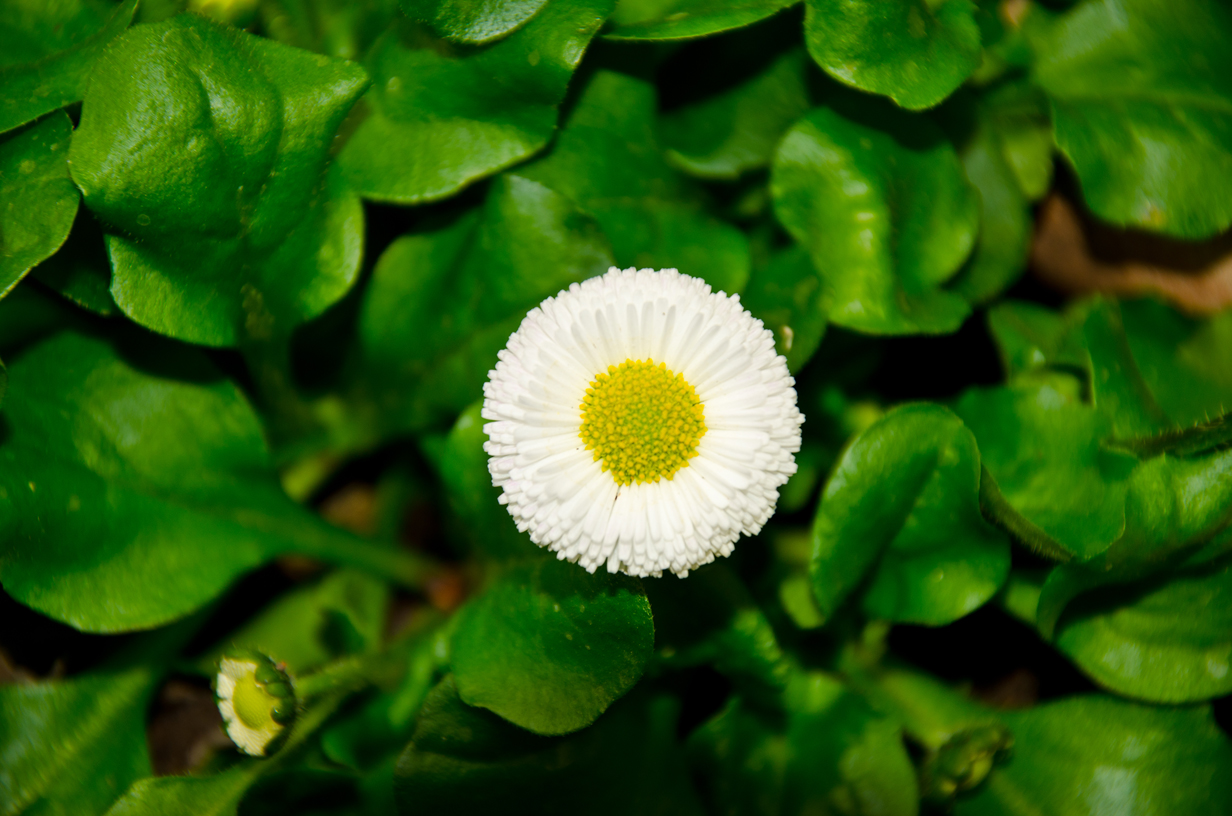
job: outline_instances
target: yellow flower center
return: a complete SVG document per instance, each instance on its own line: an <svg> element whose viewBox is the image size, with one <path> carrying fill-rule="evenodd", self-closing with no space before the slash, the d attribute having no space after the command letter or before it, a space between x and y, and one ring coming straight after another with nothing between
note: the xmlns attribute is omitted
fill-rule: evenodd
<svg viewBox="0 0 1232 816"><path fill-rule="evenodd" d="M694 388L679 374L675 374L662 363L656 365L653 360L636 361L628 359L618 366L611 366L592 381L580 406L582 421L579 436L594 453L593 461L602 461L602 470L611 473L617 484L624 485L670 479L697 454L697 446L707 430L703 406Z"/></svg>

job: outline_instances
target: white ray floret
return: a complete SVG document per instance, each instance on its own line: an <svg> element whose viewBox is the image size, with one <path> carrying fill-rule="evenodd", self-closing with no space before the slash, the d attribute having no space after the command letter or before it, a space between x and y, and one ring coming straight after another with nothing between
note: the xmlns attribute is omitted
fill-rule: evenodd
<svg viewBox="0 0 1232 816"><path fill-rule="evenodd" d="M738 536L757 534L774 511L780 488L795 471L803 420L785 359L776 353L772 333L742 307L738 297L713 292L703 281L671 270L611 270L603 276L575 284L530 311L503 351L485 386L483 411L491 476L516 524L536 543L593 572L600 566L638 576L660 575L665 569L678 575L731 553ZM579 408L593 380L612 365L647 359L662 363L693 386L704 410L705 428L692 459L669 479L621 485L594 459L580 435L582 416Z"/></svg>

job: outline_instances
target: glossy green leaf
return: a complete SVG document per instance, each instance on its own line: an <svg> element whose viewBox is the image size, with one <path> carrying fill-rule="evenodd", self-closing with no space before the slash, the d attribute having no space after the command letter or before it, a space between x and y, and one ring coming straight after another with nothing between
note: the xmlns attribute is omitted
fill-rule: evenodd
<svg viewBox="0 0 1232 816"><path fill-rule="evenodd" d="M611 71L597 71L588 81L549 154L517 171L569 198L597 219L611 243L617 267L672 268L706 280L713 288L731 294L740 292L747 281L750 266L748 240L740 230L708 214L702 206L704 195L693 183L669 166L662 157L654 138L655 90L651 83Z"/></svg>
<svg viewBox="0 0 1232 816"><path fill-rule="evenodd" d="M364 57L373 43L400 13L397 0L261 0L257 9L263 32L268 37L296 47L320 52L330 56L358 61ZM141 9L148 10L151 0L145 0Z"/></svg>
<svg viewBox="0 0 1232 816"><path fill-rule="evenodd" d="M640 581L623 575L591 574L576 565L558 560L540 560L510 569L461 613L453 639L453 668L460 697L470 705L486 708L513 723L538 734L565 734L587 726L638 681L653 650L654 628L649 605Z"/></svg>
<svg viewBox="0 0 1232 816"><path fill-rule="evenodd" d="M810 98L806 80L807 57L802 49L794 49L778 57L761 71L739 84L664 113L659 119L658 132L669 162L692 175L713 179L735 179L745 172L769 166L778 142L787 129L810 108Z"/></svg>
<svg viewBox="0 0 1232 816"><path fill-rule="evenodd" d="M139 0L129 0L117 6L90 0L51 3L44 0L15 0L0 7L0 132L6 131L82 99L98 58L105 47L128 27Z"/></svg>
<svg viewBox="0 0 1232 816"><path fill-rule="evenodd" d="M1051 367L1060 367L1076 372L1085 372L1089 365L1089 359L1082 341L1081 327L1085 317L1085 310L1073 310L1061 313L1027 301L1004 300L989 308L987 315L988 327L997 345L1006 379L1012 382L1024 375Z"/></svg>
<svg viewBox="0 0 1232 816"><path fill-rule="evenodd" d="M130 317L155 331L192 342L221 347L265 339L323 311L349 289L357 276L363 236L363 214L358 200L328 168L330 143L343 118L368 83L359 66L315 55L185 15L161 23L137 27L119 38L97 65L70 153L73 175L88 205L104 223L113 270L111 290L117 304Z"/></svg>
<svg viewBox="0 0 1232 816"><path fill-rule="evenodd" d="M964 298L939 287L956 272L975 244L979 223L979 198L966 180L955 151L931 122L892 109L843 97L843 110L827 107L813 111L790 130L778 148L770 180L777 216L790 233L808 249L833 298L830 321L860 331L885 334L940 333L954 331L970 312Z"/></svg>
<svg viewBox="0 0 1232 816"><path fill-rule="evenodd" d="M525 532L521 532L505 507L498 500L502 490L494 486L488 468L488 455L483 447L489 437L483 432L482 401L471 404L459 417L447 437L439 465L441 477L459 533L468 540L476 552L495 558L519 558L532 557L541 552Z"/></svg>
<svg viewBox="0 0 1232 816"><path fill-rule="evenodd" d="M606 39L633 41L656 41L688 39L707 36L751 25L795 4L798 0L622 0L612 14L609 28L605 33Z"/></svg>
<svg viewBox="0 0 1232 816"><path fill-rule="evenodd" d="M1232 782L1225 771L1232 761L1232 747L1216 725L1208 707L1156 708L1099 696L1082 696L1002 714L1016 740L1010 761L994 770L985 785L968 798L960 798L955 809L957 816L1089 816L1093 814L1161 814L1184 813L1196 816L1216 816L1232 809Z"/></svg>
<svg viewBox="0 0 1232 816"><path fill-rule="evenodd" d="M1083 325L1083 340L1091 361L1091 398L1096 408L1107 420L1112 434L1120 438L1147 436L1171 428L1173 424L1159 406L1138 368L1127 339L1118 305L1110 300L1094 304Z"/></svg>
<svg viewBox="0 0 1232 816"><path fill-rule="evenodd" d="M215 597L237 577L280 552L327 555L373 547L325 524L285 496L277 481L257 417L238 390L192 350L170 349L140 335L116 349L102 341L64 332L45 341L10 362L11 386L3 408L4 434L0 450L0 575L6 591L19 601L85 631L112 632L151 627L180 617Z"/></svg>
<svg viewBox="0 0 1232 816"><path fill-rule="evenodd" d="M889 412L856 438L840 459L824 491L813 529L813 552L810 567L814 593L823 615L829 619L857 586L867 583L861 603L866 614L894 621L941 625L962 617L993 597L1004 581L1009 568L1009 540L985 521L979 510L980 454L973 435L955 415L937 405L908 405Z"/></svg>
<svg viewBox="0 0 1232 816"><path fill-rule="evenodd" d="M784 723L763 714L739 697L732 697L724 709L689 737L689 759L713 812L751 814L854 814L858 816L913 816L919 811L919 797L915 771L904 748L898 728L890 719L876 715L860 697L843 688L841 682L815 672L799 680L805 686Z"/></svg>
<svg viewBox="0 0 1232 816"><path fill-rule="evenodd" d="M399 813L443 812L469 814L502 813L548 815L579 813L610 814L647 813L686 816L699 816L702 811L692 791L675 734L679 703L669 696L636 695L617 704L592 727L566 737L544 737L519 729L489 712L463 704L451 675L435 688L426 701L411 742L399 760L395 781Z"/></svg>
<svg viewBox="0 0 1232 816"><path fill-rule="evenodd" d="M1031 216L1028 202L1021 190L1013 169L1006 161L988 124L982 122L959 153L968 179L978 192L980 199L980 230L972 254L956 276L951 289L975 305L991 300L1015 282L1025 270L1031 237Z"/></svg>
<svg viewBox="0 0 1232 816"><path fill-rule="evenodd" d="M1156 300L1137 300L1120 303L1121 317L1130 349L1137 368L1154 398L1169 417L1182 426L1204 421L1232 409L1232 312L1225 311L1204 319L1188 317Z"/></svg>
<svg viewBox="0 0 1232 816"><path fill-rule="evenodd" d="M819 347L824 334L829 312L829 305L823 283L807 253L797 246L775 254L764 267L754 270L742 296L743 305L774 333L777 351L784 355L791 371L799 371ZM785 502L781 495L780 506Z"/></svg>
<svg viewBox="0 0 1232 816"><path fill-rule="evenodd" d="M1178 237L1197 238L1213 235L1232 225L1232 55L1225 45L1232 34L1232 8L1218 0L1084 0L1037 40L1035 75L1051 99L1056 144L1078 172L1086 202L1097 216L1116 225L1144 227Z"/></svg>
<svg viewBox="0 0 1232 816"><path fill-rule="evenodd" d="M101 813L134 781L151 773L145 731L146 710L162 671L151 662L132 663L62 680L0 686L0 815Z"/></svg>
<svg viewBox="0 0 1232 816"><path fill-rule="evenodd" d="M1124 584L1139 581L1158 571L1176 567L1232 522L1232 449L1193 459L1181 459L1164 455L1141 462L1129 476L1124 503L1124 533L1098 554L1056 568L1044 583L1037 615L1037 625L1050 638L1067 604L1081 594L1112 584ZM1220 541L1214 551L1207 549L1204 557L1219 555L1218 548L1232 543Z"/></svg>
<svg viewBox="0 0 1232 816"><path fill-rule="evenodd" d="M968 390L953 407L978 440L982 461L1013 508L1071 552L1085 559L1109 547L1124 531L1126 492L1134 458L1102 447L1101 442L1111 434L1107 419L1081 402L1076 383L1066 378L1000 388Z"/></svg>
<svg viewBox="0 0 1232 816"><path fill-rule="evenodd" d="M473 45L486 43L506 36L525 24L544 7L548 0L488 0L478 3L461 0L401 0L401 5L408 16L430 26L437 35L453 42Z"/></svg>
<svg viewBox="0 0 1232 816"><path fill-rule="evenodd" d="M521 29L503 40L483 47L456 47L436 41L411 25L396 25L376 42L365 62L374 84L361 106L362 118L338 159L348 182L367 199L406 204L442 199L473 182L523 160L545 147L555 131L558 110L572 74L590 41L610 10L612 0L552 0Z"/></svg>
<svg viewBox="0 0 1232 816"><path fill-rule="evenodd" d="M57 112L35 123L0 136L0 298L12 289L31 268L53 254L67 238L78 208L79 195L70 178L67 159L73 129L67 114Z"/></svg>
<svg viewBox="0 0 1232 816"><path fill-rule="evenodd" d="M980 32L973 15L975 5L968 0L806 0L805 30L807 47L814 60L831 76L857 89L888 96L905 109L918 110L935 106L952 93L980 64Z"/></svg>
<svg viewBox="0 0 1232 816"><path fill-rule="evenodd" d="M1122 695L1155 702L1174 703L1205 700L1232 693L1232 567L1226 560L1209 567L1177 573L1119 590L1096 594L1073 603L1056 636L1056 646L1099 684Z"/></svg>
<svg viewBox="0 0 1232 816"><path fill-rule="evenodd" d="M238 630L224 638L198 665L211 674L216 669L218 660L224 655L239 650L256 650L285 666L294 675L346 655L372 651L381 645L390 593L385 583L367 574L349 569L340 569L314 583L294 589L272 603Z"/></svg>
<svg viewBox="0 0 1232 816"><path fill-rule="evenodd" d="M406 235L394 242L379 259L359 312L359 359L352 367L352 400L359 415L359 433L415 429L454 416L475 400L499 352L530 308L574 282L605 272L612 262L606 240L593 219L580 212L569 200L538 183L508 174L494 182L482 207L434 230Z"/></svg>

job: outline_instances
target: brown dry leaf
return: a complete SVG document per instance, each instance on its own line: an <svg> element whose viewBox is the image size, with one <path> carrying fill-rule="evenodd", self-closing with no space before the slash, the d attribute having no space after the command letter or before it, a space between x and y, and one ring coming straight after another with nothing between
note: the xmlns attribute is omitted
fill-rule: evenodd
<svg viewBox="0 0 1232 816"><path fill-rule="evenodd" d="M1041 206L1031 249L1031 265L1037 277L1050 286L1070 294L1079 295L1096 292L1128 296L1154 295L1193 315L1210 314L1232 306L1232 232L1201 243L1183 242L1137 232L1117 230L1101 225L1083 221L1073 206L1060 195L1053 194Z"/></svg>

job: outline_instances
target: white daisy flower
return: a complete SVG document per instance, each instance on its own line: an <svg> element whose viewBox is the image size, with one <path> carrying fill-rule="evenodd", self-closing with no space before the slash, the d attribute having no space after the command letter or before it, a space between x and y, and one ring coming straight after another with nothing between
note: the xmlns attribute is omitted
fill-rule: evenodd
<svg viewBox="0 0 1232 816"><path fill-rule="evenodd" d="M536 543L593 572L600 566L638 576L659 575L667 569L683 577L692 569L730 554L739 535L756 535L774 511L779 489L796 470L793 454L800 449L802 417L785 359L776 353L772 333L740 305L739 297L714 292L701 280L677 272L612 268L605 275L574 285L531 310L510 340L485 386L484 417L490 473L517 525Z"/></svg>
<svg viewBox="0 0 1232 816"><path fill-rule="evenodd" d="M255 653L242 653L221 658L215 680L216 701L228 735L244 753L254 756L265 756L274 752L286 736L288 727L296 716L296 698L293 684L286 672L266 656Z"/></svg>

